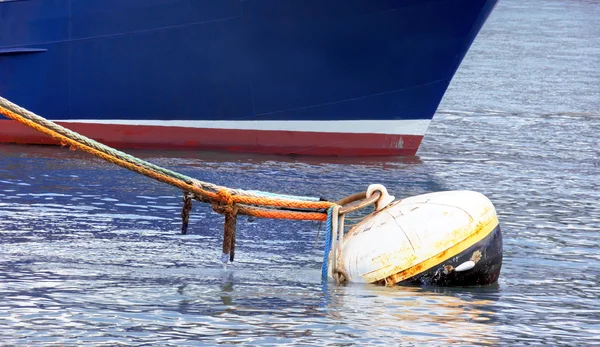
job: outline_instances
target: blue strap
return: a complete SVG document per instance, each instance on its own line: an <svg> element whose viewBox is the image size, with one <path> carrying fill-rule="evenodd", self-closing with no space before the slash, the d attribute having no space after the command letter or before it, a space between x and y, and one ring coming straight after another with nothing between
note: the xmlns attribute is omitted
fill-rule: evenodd
<svg viewBox="0 0 600 347"><path fill-rule="evenodd" d="M325 231L326 233L325 249L324 252L324 257L322 265L322 280L327 281L328 269L328 259L331 248L332 238L332 218L333 206L328 209Z"/></svg>

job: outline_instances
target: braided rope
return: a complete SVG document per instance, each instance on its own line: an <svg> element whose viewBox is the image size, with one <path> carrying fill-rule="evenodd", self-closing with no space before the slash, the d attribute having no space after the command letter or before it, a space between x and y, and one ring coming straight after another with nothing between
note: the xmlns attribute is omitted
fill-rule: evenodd
<svg viewBox="0 0 600 347"><path fill-rule="evenodd" d="M172 177L167 176L143 166L139 166L117 157L112 156L85 144L76 141L53 131L24 118L13 112L0 107L0 113L1 113L49 136L60 142L82 150L95 156L130 170L164 183L170 184L183 190L192 192L210 201L221 201L223 198L216 193L205 190L202 187L187 183ZM317 209L327 208L335 204L330 202L289 201L241 196L230 195L233 199L235 203L242 203L252 205L257 205L283 207ZM285 218L280 213L279 218ZM298 219L296 215L293 219ZM321 218L316 220L323 220Z"/></svg>
<svg viewBox="0 0 600 347"><path fill-rule="evenodd" d="M151 169L155 170L172 177L185 181L192 179L186 176L147 162L107 146L77 133L61 126L19 106L0 96L0 106L17 114L24 118L56 132L57 133L109 155L121 158L126 161L132 163Z"/></svg>
<svg viewBox="0 0 600 347"><path fill-rule="evenodd" d="M59 134L36 123L27 119L21 118L16 114L4 108L0 107L0 113L5 115L47 135L51 137L62 144L71 146L82 150L97 157L105 160L143 175L168 184L178 187L185 191L190 191L204 197L214 200L218 198L216 193L203 190L201 187L189 184L168 176L163 175L160 173L147 168L143 166L139 166L122 159L110 155L84 144L78 142L63 135Z"/></svg>
<svg viewBox="0 0 600 347"><path fill-rule="evenodd" d="M244 195L250 196L265 197L272 197L282 199L295 200L316 201L320 201L320 199L316 197L300 196L280 194L267 192L263 192L254 190L239 190L242 191Z"/></svg>
<svg viewBox="0 0 600 347"><path fill-rule="evenodd" d="M320 202L313 198L304 198L300 200L291 200L292 196L264 193L257 194L256 192L247 193L247 191L231 189L200 181L158 166L134 157L104 145L47 120L12 103L0 96L0 113L12 119L20 122L53 138L61 143L67 143L73 147L80 148L89 153L103 159L160 181L174 185L186 191L191 191L210 200L221 200L222 196L210 191L226 191L233 196L234 202L252 205L258 205L282 207L289 207L315 209L325 209L335 204L331 202ZM197 189L190 188L195 186Z"/></svg>
<svg viewBox="0 0 600 347"><path fill-rule="evenodd" d="M277 219L300 220L325 221L327 218L327 214L319 212L311 212L289 211L284 211L264 208L245 206L247 205L239 205L238 213L250 216L261 218Z"/></svg>
<svg viewBox="0 0 600 347"><path fill-rule="evenodd" d="M123 152L110 147L63 127L13 103L6 99L0 96L0 108L11 111L21 117L42 126L68 138L72 139L87 146L105 154L122 159L127 162L153 170L170 177L178 179L185 182L192 182L204 189L208 189L213 191L226 190L232 194L257 198L272 198L280 200L296 200L315 201L319 198L294 196L254 191L247 191L240 189L233 189L198 180L140 159ZM4 114L8 117L18 121L4 112L0 112Z"/></svg>

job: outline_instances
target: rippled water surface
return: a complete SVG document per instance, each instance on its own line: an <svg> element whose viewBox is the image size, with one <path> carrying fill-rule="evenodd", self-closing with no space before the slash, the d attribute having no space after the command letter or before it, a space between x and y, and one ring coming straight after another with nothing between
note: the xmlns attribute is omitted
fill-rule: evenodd
<svg viewBox="0 0 600 347"><path fill-rule="evenodd" d="M467 57L441 105L417 157L392 159L350 159L296 158L184 152L131 152L148 160L207 181L236 187L324 197L335 199L365 189L369 183L382 183L398 197L442 190L469 189L485 193L496 206L504 234L504 263L498 285L482 288L379 287L353 284L340 287L320 283L323 239L314 247L317 226L309 222L240 219L235 265L223 272L219 260L223 218L204 205L194 204L189 235L180 235L181 197L178 190L108 164L78 151L49 147L0 146L0 333L3 345L197 345L224 344L353 345L486 345L545 344L600 345L600 24L600 3L593 1L530 1L502 0Z"/></svg>

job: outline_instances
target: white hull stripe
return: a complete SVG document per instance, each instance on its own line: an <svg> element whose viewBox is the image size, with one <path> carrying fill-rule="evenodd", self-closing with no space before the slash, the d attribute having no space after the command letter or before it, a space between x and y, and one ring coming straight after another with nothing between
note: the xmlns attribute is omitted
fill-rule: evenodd
<svg viewBox="0 0 600 347"><path fill-rule="evenodd" d="M61 122L120 125L160 126L169 127L203 128L216 129L280 131L317 132L350 133L381 134L400 135L418 135L423 136L426 132L431 120L378 120L322 121L215 121L193 120L119 120L58 120Z"/></svg>

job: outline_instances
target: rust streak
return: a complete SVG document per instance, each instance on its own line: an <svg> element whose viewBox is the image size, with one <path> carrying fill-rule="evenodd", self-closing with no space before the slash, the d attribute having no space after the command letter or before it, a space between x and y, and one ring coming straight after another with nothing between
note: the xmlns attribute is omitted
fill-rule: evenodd
<svg viewBox="0 0 600 347"><path fill-rule="evenodd" d="M479 262L480 258L481 260L482 255L481 251L478 250L473 253L471 258L469 259L475 263Z"/></svg>
<svg viewBox="0 0 600 347"><path fill-rule="evenodd" d="M458 254L482 239L495 229L494 228L498 225L498 220L496 216L493 218L487 221L487 223L480 222L475 229L476 231L461 241L433 256L413 266L398 272L380 280L374 280L371 282L379 282L383 281L386 285L390 286L408 278L412 277L437 265ZM479 252L479 259L481 257L481 252L477 251L473 253L473 257L477 258L476 253Z"/></svg>

